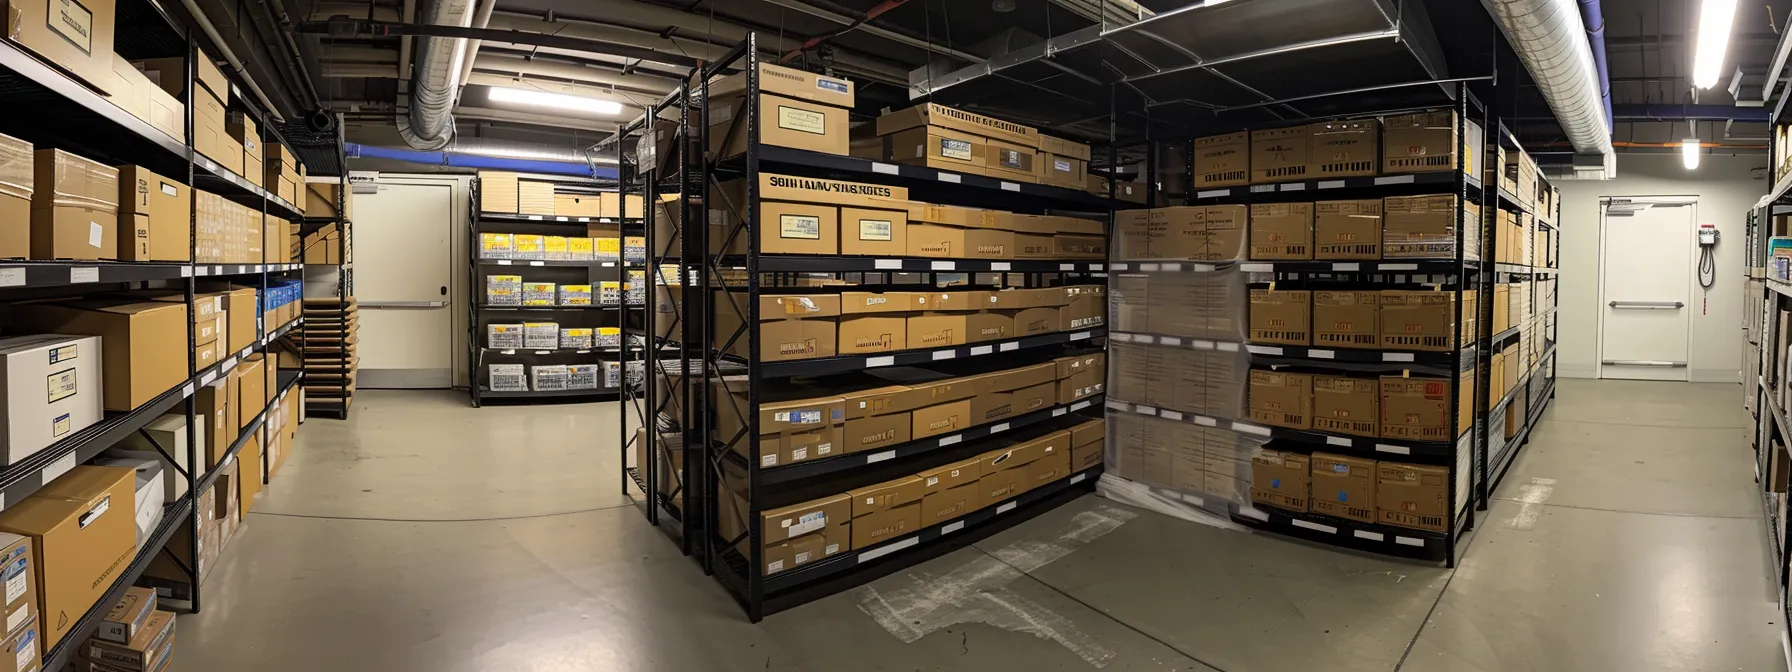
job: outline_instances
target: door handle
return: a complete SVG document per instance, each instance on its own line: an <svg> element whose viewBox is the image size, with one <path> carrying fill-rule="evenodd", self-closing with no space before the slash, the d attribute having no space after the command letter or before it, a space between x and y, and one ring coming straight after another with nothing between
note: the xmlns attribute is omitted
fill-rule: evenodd
<svg viewBox="0 0 1792 672"><path fill-rule="evenodd" d="M364 301L359 305L366 308L415 309L423 309L444 308L448 306L448 301L400 301L368 302Z"/></svg>
<svg viewBox="0 0 1792 672"><path fill-rule="evenodd" d="M1642 366L1672 368L1684 368L1688 365L1686 361L1677 362L1656 360L1602 360L1605 365Z"/></svg>
<svg viewBox="0 0 1792 672"><path fill-rule="evenodd" d="M1614 301L1608 303L1611 308L1618 309L1670 310L1676 310L1685 307L1684 302L1674 301L1670 302L1664 301L1657 302L1653 301Z"/></svg>

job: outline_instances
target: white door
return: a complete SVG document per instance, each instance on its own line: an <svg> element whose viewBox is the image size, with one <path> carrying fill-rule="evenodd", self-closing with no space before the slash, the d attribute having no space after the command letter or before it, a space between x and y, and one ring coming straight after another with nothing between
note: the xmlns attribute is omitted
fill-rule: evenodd
<svg viewBox="0 0 1792 672"><path fill-rule="evenodd" d="M1599 378L1688 381L1689 337L1692 294L1692 261L1696 246L1696 196L1603 198L1602 217Z"/></svg>
<svg viewBox="0 0 1792 672"><path fill-rule="evenodd" d="M360 388L446 388L452 385L454 332L449 290L455 267L451 237L456 221L452 182L423 180L382 179L371 194L362 185L355 197L354 243L355 289L360 302Z"/></svg>

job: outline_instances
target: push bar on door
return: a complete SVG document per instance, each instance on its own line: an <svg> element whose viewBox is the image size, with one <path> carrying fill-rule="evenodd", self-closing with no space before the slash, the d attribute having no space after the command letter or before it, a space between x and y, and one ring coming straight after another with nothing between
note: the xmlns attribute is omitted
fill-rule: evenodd
<svg viewBox="0 0 1792 672"><path fill-rule="evenodd" d="M1631 301L1611 301L1608 305L1615 309L1673 310L1685 307L1683 302L1675 301L1671 302Z"/></svg>

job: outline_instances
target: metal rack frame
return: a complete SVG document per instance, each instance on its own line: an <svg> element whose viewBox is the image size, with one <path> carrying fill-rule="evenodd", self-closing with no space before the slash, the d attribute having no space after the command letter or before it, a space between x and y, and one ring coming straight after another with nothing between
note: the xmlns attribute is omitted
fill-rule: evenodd
<svg viewBox="0 0 1792 672"><path fill-rule="evenodd" d="M0 469L0 491L7 501L18 501L127 436L142 434L147 424L169 412L184 412L187 422L186 469L169 452L172 448L149 441L186 482L188 492L164 507L162 523L140 543L135 557L57 645L42 652L44 669L60 669L73 661L77 648L96 629L109 608L164 552L188 579L185 599L170 600L196 613L203 607L203 576L179 557L200 558L198 497L262 428L271 404L257 411L217 466L206 470L197 436L197 390L229 374L241 358L272 349L303 321L302 316L283 325L267 325L257 310L257 332L248 347L221 356L219 362L201 369L195 360L196 335L189 320L185 344L189 376L154 399L126 412L108 412L102 420L54 443L26 459ZM258 186L258 176L242 177L197 152L191 143L154 128L15 44L0 41L0 82L13 104L0 111L0 132L30 140L36 148L59 148L111 164L137 164L189 186L194 203L201 189L293 222L303 218L299 207ZM89 292L150 287L150 282L181 291L190 307L201 278L219 278L253 286L265 297L270 280L301 271L301 263L232 263L197 262L196 210L188 216L189 262L154 262L0 260L0 302L78 296ZM182 57L186 60L185 135L192 138L196 64L204 37L186 27L154 0L123 0L119 12L144 20L119 36L118 48L134 58ZM238 99L233 105L257 121L264 141L286 143L285 137L252 102ZM280 374L275 398L290 394L304 378L302 370ZM166 546L183 524L195 530L179 554ZM266 462L261 473L252 475L267 483Z"/></svg>

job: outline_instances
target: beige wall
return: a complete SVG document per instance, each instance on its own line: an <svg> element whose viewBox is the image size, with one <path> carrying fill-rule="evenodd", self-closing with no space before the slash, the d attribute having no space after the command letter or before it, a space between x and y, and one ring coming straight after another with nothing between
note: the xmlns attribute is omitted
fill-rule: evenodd
<svg viewBox="0 0 1792 672"><path fill-rule="evenodd" d="M1558 328L1558 374L1562 377L1593 377L1597 348L1601 196L1699 196L1697 222L1715 224L1720 232L1716 263L1716 285L1706 292L1695 285L1688 375L1692 382L1739 382L1745 226L1746 213L1768 188L1763 179L1756 179L1751 170L1767 165L1765 155L1705 156L1698 170L1685 171L1678 154L1619 154L1618 179L1610 181L1556 181L1563 195L1560 300ZM1687 238L1687 263L1696 277L1697 249L1691 234Z"/></svg>

